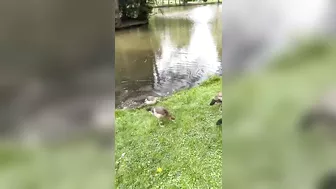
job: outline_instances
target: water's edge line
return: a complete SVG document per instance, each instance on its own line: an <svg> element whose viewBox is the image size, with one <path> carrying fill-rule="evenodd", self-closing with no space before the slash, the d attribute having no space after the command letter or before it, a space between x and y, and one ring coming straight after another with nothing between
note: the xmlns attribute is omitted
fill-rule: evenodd
<svg viewBox="0 0 336 189"><path fill-rule="evenodd" d="M208 82L217 78L221 78L223 76L220 74L213 74L215 75L210 75L208 78L201 82L194 85L194 86L180 90L178 90L169 94L170 95L160 96L161 99L160 100L161 102L166 100L168 98L177 93L190 90L194 88L202 86L203 84ZM126 108L126 109L115 107L116 112L118 109L118 111L123 110L132 110L141 109L149 105L141 104L140 105L133 108L128 108L130 109Z"/></svg>

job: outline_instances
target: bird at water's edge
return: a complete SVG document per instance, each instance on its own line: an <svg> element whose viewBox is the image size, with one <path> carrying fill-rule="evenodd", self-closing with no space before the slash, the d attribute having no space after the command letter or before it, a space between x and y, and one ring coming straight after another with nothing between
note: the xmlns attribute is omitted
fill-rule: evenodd
<svg viewBox="0 0 336 189"><path fill-rule="evenodd" d="M157 97L149 96L145 99L145 104L150 105L156 104L158 100L158 98Z"/></svg>

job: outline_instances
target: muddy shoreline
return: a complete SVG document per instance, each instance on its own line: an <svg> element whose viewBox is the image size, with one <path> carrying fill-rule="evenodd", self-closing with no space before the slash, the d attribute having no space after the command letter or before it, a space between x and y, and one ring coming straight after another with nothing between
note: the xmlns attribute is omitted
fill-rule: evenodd
<svg viewBox="0 0 336 189"><path fill-rule="evenodd" d="M149 23L148 20L143 21L133 20L128 20L130 21L125 21L120 24L120 25L115 27L115 29L116 31L126 29L130 29L135 27L139 27L145 25L147 25Z"/></svg>

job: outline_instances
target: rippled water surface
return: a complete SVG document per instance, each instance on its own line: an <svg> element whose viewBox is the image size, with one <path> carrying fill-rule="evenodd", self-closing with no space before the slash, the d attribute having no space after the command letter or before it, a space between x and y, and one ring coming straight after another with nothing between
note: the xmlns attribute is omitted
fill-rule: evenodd
<svg viewBox="0 0 336 189"><path fill-rule="evenodd" d="M192 87L212 75L221 73L222 30L221 25L221 5L207 5L206 6L176 7L163 9L164 14L158 14L151 18L149 25L138 28L120 31L116 32L115 36L116 58L115 66L116 70L116 105L120 107L123 106L131 106L141 102L148 95L163 96L169 94L174 91Z"/></svg>

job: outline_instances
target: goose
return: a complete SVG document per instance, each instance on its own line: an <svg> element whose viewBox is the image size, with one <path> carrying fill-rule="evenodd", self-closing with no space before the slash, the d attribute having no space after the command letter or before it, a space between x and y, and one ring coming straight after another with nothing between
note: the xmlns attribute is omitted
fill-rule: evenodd
<svg viewBox="0 0 336 189"><path fill-rule="evenodd" d="M158 99L158 98L153 96L149 96L145 99L144 103L147 105L152 105L157 103Z"/></svg>
<svg viewBox="0 0 336 189"><path fill-rule="evenodd" d="M222 102L222 92L220 92L211 100L210 105L211 106L215 104L221 104Z"/></svg>
<svg viewBox="0 0 336 189"><path fill-rule="evenodd" d="M163 107L157 106L159 107L150 107L146 109L148 111L153 115L159 120L159 123L161 126L161 122L160 120L165 119L169 119L167 120L174 121L175 119L175 117L174 117L170 114L168 110Z"/></svg>

